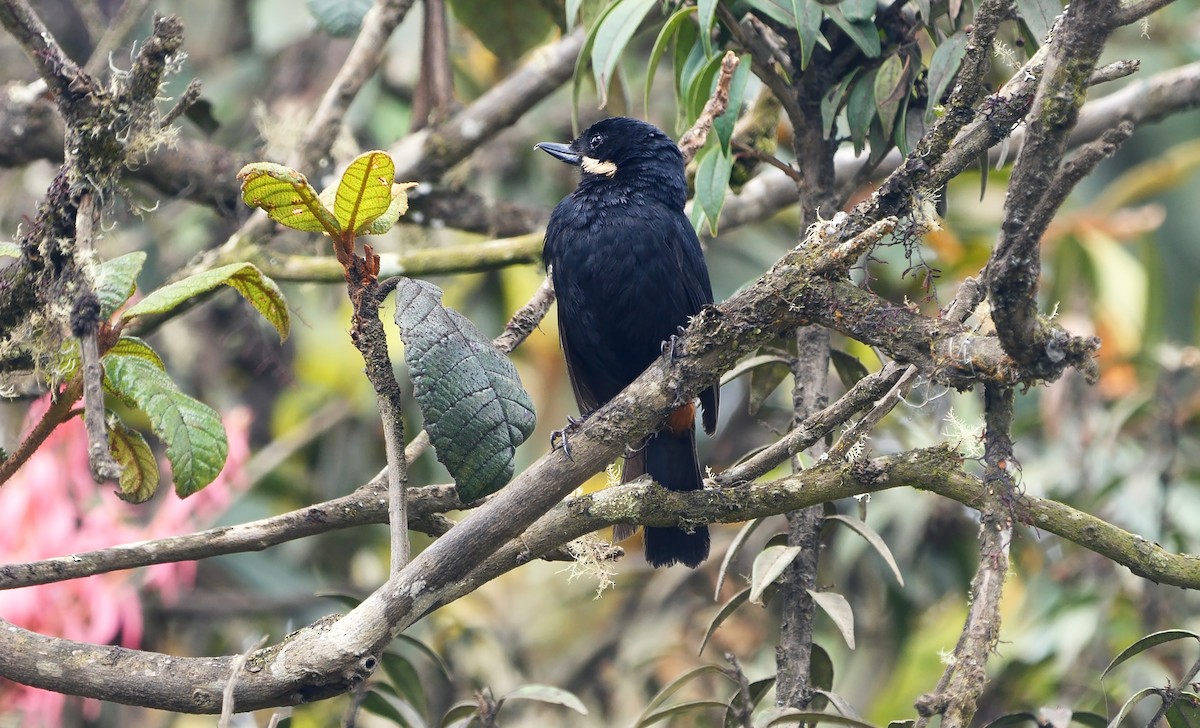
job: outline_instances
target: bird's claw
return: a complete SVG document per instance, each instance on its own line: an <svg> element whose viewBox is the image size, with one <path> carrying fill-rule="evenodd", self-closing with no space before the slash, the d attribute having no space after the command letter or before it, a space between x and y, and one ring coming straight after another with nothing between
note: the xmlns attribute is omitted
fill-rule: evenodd
<svg viewBox="0 0 1200 728"><path fill-rule="evenodd" d="M668 353L668 361L673 364L676 357L676 345L679 339L678 334L672 334L667 340L663 341L660 348L660 352L664 352ZM682 334L685 330L684 327L678 327L678 332Z"/></svg>
<svg viewBox="0 0 1200 728"><path fill-rule="evenodd" d="M552 451L560 447L568 459L573 460L568 439L568 431L582 423L582 419L578 419L568 416L568 423L566 427L551 432L550 443ZM557 444L561 439L561 445Z"/></svg>

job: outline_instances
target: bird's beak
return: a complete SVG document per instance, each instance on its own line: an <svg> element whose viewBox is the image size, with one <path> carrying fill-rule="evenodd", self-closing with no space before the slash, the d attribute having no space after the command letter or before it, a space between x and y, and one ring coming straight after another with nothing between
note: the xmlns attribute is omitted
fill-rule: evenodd
<svg viewBox="0 0 1200 728"><path fill-rule="evenodd" d="M581 156L573 151L568 144L542 142L535 145L535 149L539 149L547 153L561 161L578 167L581 163Z"/></svg>

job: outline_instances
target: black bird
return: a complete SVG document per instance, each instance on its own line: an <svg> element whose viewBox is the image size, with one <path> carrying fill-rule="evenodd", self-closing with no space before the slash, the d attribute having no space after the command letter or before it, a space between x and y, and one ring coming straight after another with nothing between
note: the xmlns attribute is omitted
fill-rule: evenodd
<svg viewBox="0 0 1200 728"><path fill-rule="evenodd" d="M670 137L653 125L633 118L613 117L594 124L570 144L542 143L535 147L582 170L579 187L556 206L547 229L543 259L550 268L558 303L560 338L577 404L585 416L613 398L658 357L677 331L714 298L700 243L684 211L687 190L682 153ZM695 445L695 404L690 402L674 411L664 429L626 453L623 483L646 473L669 490L692 491L703 486ZM645 535L646 558L654 567L679 563L695 568L709 555L709 529L647 528ZM700 394L705 431L711 434L716 426L719 394L716 384Z"/></svg>

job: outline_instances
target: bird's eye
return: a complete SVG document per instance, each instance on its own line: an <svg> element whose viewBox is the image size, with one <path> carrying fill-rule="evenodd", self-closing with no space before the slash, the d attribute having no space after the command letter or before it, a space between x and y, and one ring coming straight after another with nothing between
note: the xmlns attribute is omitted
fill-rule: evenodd
<svg viewBox="0 0 1200 728"><path fill-rule="evenodd" d="M596 134L591 137L589 143L591 148L594 149L598 148L604 141L604 136L600 134Z"/></svg>

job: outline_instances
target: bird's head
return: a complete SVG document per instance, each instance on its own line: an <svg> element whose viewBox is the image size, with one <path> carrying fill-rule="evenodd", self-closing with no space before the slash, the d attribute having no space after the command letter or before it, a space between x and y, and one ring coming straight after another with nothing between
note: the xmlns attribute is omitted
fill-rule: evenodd
<svg viewBox="0 0 1200 728"><path fill-rule="evenodd" d="M613 117L596 122L570 144L540 143L535 147L566 163L581 167L585 181L589 178L601 179L635 176L646 179L683 180L683 157L676 144L666 133L649 123L626 117Z"/></svg>

